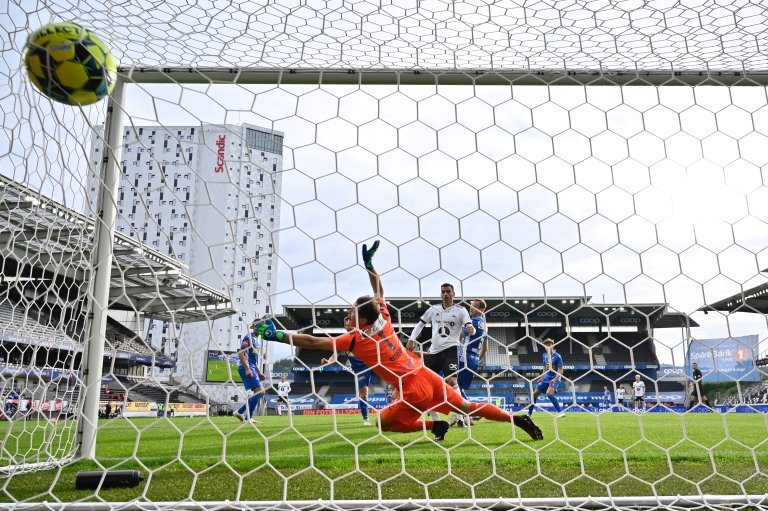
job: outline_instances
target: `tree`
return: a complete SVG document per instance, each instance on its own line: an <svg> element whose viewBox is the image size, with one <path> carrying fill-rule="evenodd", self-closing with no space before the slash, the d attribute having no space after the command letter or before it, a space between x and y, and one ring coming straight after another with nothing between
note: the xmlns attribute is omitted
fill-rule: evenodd
<svg viewBox="0 0 768 511"><path fill-rule="evenodd" d="M276 373L290 373L294 364L293 357L288 357L290 358L286 358L278 360L273 363L272 371Z"/></svg>

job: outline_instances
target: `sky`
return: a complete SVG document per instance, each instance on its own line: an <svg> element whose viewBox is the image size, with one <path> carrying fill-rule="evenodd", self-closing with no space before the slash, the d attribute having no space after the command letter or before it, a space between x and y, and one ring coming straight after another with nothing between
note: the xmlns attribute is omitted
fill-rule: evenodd
<svg viewBox="0 0 768 511"><path fill-rule="evenodd" d="M765 87L466 86L137 84L128 86L126 110L133 124L251 123L285 133L278 278L274 304L348 303L368 289L358 255L361 244L380 237L383 243L376 260L391 296L436 296L442 281L455 282L459 296L590 296L597 303L669 303L671 309L689 314L703 326L692 333L700 339L757 333L765 343L768 333L765 316L696 313L697 308L767 280L759 271L768 267L768 192L766 185L768 106ZM620 8L606 4L591 13L567 2L446 4L440 1L344 4L282 1L266 4L250 18L238 6L168 1L145 10L141 3L96 5L73 1L54 12L14 1L1 24L7 36L0 68L0 108L4 116L0 136L0 172L30 184L77 209L85 209L83 178L91 130L104 120L104 103L81 110L50 104L33 91L21 68L20 50L30 29L52 19L76 18L102 33L122 65L275 66L402 67L447 65L462 68L590 68L703 69L766 69L760 52L755 50L762 7L736 3L729 9L707 1L682 7L660 2L627 2ZM662 360L681 347L680 332L657 332Z"/></svg>

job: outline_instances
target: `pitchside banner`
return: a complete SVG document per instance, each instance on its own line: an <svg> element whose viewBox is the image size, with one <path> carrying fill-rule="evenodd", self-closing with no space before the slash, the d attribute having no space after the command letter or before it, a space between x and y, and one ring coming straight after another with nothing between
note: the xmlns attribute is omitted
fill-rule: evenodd
<svg viewBox="0 0 768 511"><path fill-rule="evenodd" d="M755 368L753 356L758 351L758 334L739 337L714 339L692 339L689 346L688 355L687 374L690 378L692 371L692 364L696 362L703 374L703 381L707 382L744 381L760 381L760 374Z"/></svg>

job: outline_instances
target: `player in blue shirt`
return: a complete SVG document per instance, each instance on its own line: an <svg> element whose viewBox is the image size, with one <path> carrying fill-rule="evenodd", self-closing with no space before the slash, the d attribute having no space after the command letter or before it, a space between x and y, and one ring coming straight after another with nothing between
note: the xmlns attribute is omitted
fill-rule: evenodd
<svg viewBox="0 0 768 511"><path fill-rule="evenodd" d="M369 426L373 424L369 421L368 406L368 392L372 377L373 371L361 360L348 352L348 358L351 370L355 373L358 389L358 408L362 416L364 425ZM320 359L323 364L334 363L337 358L333 355L329 358ZM344 326L347 331L351 331L352 329L348 316L344 322Z"/></svg>
<svg viewBox="0 0 768 511"><path fill-rule="evenodd" d="M368 415L368 392L372 377L373 371L369 369L367 365L358 358L354 356L350 353L348 357L352 371L354 372L356 376L359 396L358 401L358 407L362 416L364 425L371 425Z"/></svg>
<svg viewBox="0 0 768 511"><path fill-rule="evenodd" d="M483 315L487 307L486 302L481 299L474 299L470 305L470 317L475 331L472 335L467 334L466 329L462 329L460 336L462 343L459 354L459 365L460 369L457 380L461 395L467 400L466 392L470 387L481 361L485 355L488 345L486 328ZM463 419L458 416L454 416L454 423L463 428L466 423L466 417Z"/></svg>
<svg viewBox="0 0 768 511"><path fill-rule="evenodd" d="M393 402L395 398L395 391L392 385L387 384L386 389L386 395L385 400L386 406L387 406Z"/></svg>
<svg viewBox="0 0 768 511"><path fill-rule="evenodd" d="M537 397L543 393L545 393L557 411L557 417L566 417L555 397L556 384L562 376L563 372L563 361L561 356L554 350L554 341L549 338L544 341L546 351L543 355L543 360L544 368L542 374L532 382L539 381L533 393L533 399L528 408L528 416L532 415L535 407Z"/></svg>
<svg viewBox="0 0 768 511"><path fill-rule="evenodd" d="M607 386L604 386L603 397L603 405L606 410L610 410L612 406L613 398L612 400L612 395L610 391Z"/></svg>
<svg viewBox="0 0 768 511"><path fill-rule="evenodd" d="M256 423L261 422L253 420L263 393L263 386L262 382L265 378L259 369L260 349L260 339L257 333L258 326L261 324L260 320L255 320L251 325L251 332L243 336L241 340L241 346L238 352L239 360L238 367L238 371L242 379L246 392L253 392L252 396L248 398L247 403L242 405L233 415L241 421Z"/></svg>

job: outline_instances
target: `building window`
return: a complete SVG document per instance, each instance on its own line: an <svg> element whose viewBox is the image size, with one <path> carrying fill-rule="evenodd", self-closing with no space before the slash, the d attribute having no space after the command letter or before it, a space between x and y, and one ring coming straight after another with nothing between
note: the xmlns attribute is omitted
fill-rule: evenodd
<svg viewBox="0 0 768 511"><path fill-rule="evenodd" d="M283 155L283 136L268 132L248 128L246 131L246 143L247 147L260 151L266 151L275 154Z"/></svg>

